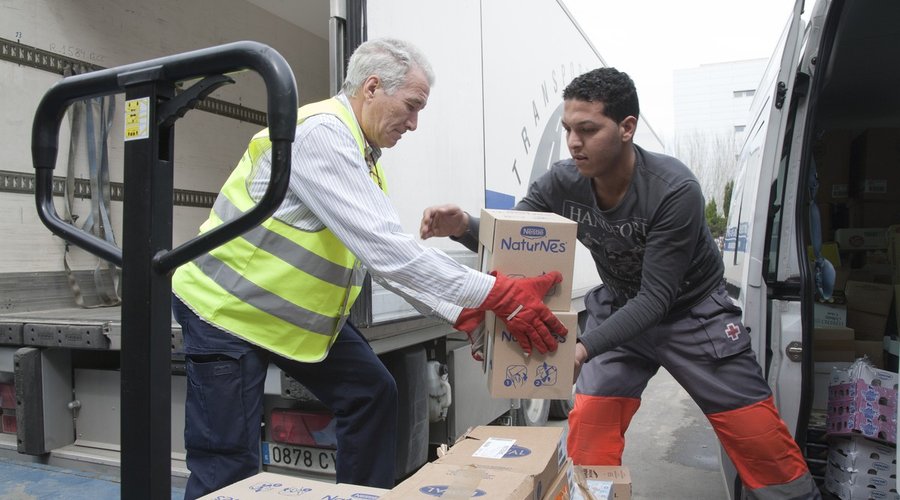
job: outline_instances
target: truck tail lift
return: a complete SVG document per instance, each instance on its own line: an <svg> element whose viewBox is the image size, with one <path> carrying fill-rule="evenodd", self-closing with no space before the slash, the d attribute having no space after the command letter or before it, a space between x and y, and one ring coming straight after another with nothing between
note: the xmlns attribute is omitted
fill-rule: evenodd
<svg viewBox="0 0 900 500"><path fill-rule="evenodd" d="M253 42L237 42L66 78L54 85L42 98L35 115L32 140L36 204L40 220L56 235L122 268L121 427L121 497L131 499L159 499L171 497L171 411L171 272L178 266L205 253L260 224L274 212L284 198L288 184L298 98L293 72L283 57L269 46ZM174 122L221 85L234 82L224 74L244 70L257 71L266 85L268 120L272 145L272 178L267 190L256 206L228 223L172 249ZM126 102L124 169L123 243L121 249L62 220L56 212L52 197L53 170L57 159L60 123L69 105L75 100L124 93ZM176 94L176 83L200 79L185 91Z"/></svg>

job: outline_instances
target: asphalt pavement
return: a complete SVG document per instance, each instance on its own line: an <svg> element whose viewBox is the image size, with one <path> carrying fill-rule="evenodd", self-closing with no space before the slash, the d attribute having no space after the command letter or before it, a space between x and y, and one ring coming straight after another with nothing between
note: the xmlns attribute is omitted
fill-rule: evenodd
<svg viewBox="0 0 900 500"><path fill-rule="evenodd" d="M628 467L632 478L633 500L722 500L727 498L718 460L719 446L715 435L709 423L687 393L663 368L652 380L643 395L641 407L635 415L626 434L626 444L622 464ZM566 425L566 421L551 422L550 425Z"/></svg>

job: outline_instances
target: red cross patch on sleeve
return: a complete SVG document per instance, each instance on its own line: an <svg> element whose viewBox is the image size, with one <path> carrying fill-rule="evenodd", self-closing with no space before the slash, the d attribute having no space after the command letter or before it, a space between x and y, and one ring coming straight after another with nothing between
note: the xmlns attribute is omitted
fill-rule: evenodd
<svg viewBox="0 0 900 500"><path fill-rule="evenodd" d="M741 330L739 326L733 323L726 324L725 333L728 338L733 341L737 341L741 333Z"/></svg>

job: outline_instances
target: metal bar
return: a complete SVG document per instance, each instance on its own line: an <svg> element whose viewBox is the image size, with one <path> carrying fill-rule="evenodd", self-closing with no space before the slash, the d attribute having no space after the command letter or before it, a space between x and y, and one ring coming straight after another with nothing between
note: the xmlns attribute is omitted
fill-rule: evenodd
<svg viewBox="0 0 900 500"><path fill-rule="evenodd" d="M56 74L63 75L67 73L78 74L101 70L106 68L63 55L54 53L6 39L0 37L0 59ZM197 105L197 109L234 119L263 126L268 125L265 112L214 98L206 98Z"/></svg>
<svg viewBox="0 0 900 500"><path fill-rule="evenodd" d="M125 196L129 201L124 205L123 222L123 273L121 383L122 472L121 497L131 499L161 499L171 497L171 379L171 277L166 273L156 273L152 264L153 256L172 247L172 204L174 137L174 125L157 127L157 102L174 96L174 84L162 80L159 69L151 68L138 74L129 75L126 83L126 105L148 99L148 136L138 136L125 142Z"/></svg>
<svg viewBox="0 0 900 500"><path fill-rule="evenodd" d="M0 192L6 192L34 195L35 174L31 173L8 171L0 170ZM174 205L181 206L207 208L211 208L218 193L190 190L174 189ZM90 199L91 194L90 180L78 178L75 182L74 198ZM124 200L124 184L119 182L110 182L110 200L120 202ZM53 176L53 196L64 196L65 177Z"/></svg>

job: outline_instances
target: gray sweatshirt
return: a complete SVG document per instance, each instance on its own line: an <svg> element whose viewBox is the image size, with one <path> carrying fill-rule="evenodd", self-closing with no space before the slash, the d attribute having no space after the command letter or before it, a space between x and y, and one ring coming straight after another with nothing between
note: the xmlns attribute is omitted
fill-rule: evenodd
<svg viewBox="0 0 900 500"><path fill-rule="evenodd" d="M618 308L605 322L590 331L584 332L581 338L590 358L621 345L664 320L668 315L684 312L714 291L723 279L723 264L717 247L706 225L704 199L696 177L683 163L673 157L649 152L635 145L636 163L629 190L617 206L604 211L598 207L590 179L581 175L571 159L558 162L531 185L526 196L514 208L518 210L554 212L578 223L577 238L590 250L603 283L614 294ZM479 219L471 216L469 230L459 241L471 249L476 248Z"/></svg>

